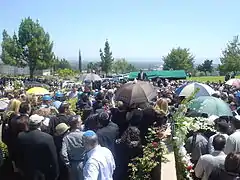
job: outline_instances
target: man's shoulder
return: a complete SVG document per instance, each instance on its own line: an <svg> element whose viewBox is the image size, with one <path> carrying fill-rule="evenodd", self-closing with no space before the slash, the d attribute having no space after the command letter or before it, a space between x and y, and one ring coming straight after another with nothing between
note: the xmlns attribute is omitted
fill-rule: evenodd
<svg viewBox="0 0 240 180"><path fill-rule="evenodd" d="M109 153L112 154L110 150L108 148L100 146L99 149L102 153L109 154Z"/></svg>
<svg viewBox="0 0 240 180"><path fill-rule="evenodd" d="M218 134L215 134L211 136L210 135L209 140L211 140Z"/></svg>
<svg viewBox="0 0 240 180"><path fill-rule="evenodd" d="M236 131L229 136L229 137L233 137L240 136L240 131Z"/></svg>
<svg viewBox="0 0 240 180"><path fill-rule="evenodd" d="M20 132L18 135L18 139L24 139L27 135L28 137L27 132Z"/></svg>
<svg viewBox="0 0 240 180"><path fill-rule="evenodd" d="M208 161L214 158L215 157L210 154L204 154L206 155L202 155L199 160L202 161Z"/></svg>
<svg viewBox="0 0 240 180"><path fill-rule="evenodd" d="M71 132L71 131L66 134L63 139L64 140L65 140L72 137L76 137L76 136L80 138L82 138L84 133L85 132L78 130L80 131L75 131Z"/></svg>

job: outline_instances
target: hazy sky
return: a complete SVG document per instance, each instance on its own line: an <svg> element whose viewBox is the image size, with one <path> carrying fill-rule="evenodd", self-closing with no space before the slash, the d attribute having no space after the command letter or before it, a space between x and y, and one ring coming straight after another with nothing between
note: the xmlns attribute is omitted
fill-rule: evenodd
<svg viewBox="0 0 240 180"><path fill-rule="evenodd" d="M30 16L34 19L39 19L42 26L49 32L54 43L54 51L58 56L68 58L77 57L79 47L81 50L84 58L99 58L99 49L104 46L104 42L106 38L109 40L113 53L114 57L125 57L130 59L142 57L143 58L159 58L168 53L171 48L179 46L189 48L197 59L208 58L218 58L222 50L228 41L235 35L240 34L240 15L239 10L240 4L240 0L138 0L37 0L0 0L0 32L5 29L11 34L18 29L19 24L22 18Z"/></svg>

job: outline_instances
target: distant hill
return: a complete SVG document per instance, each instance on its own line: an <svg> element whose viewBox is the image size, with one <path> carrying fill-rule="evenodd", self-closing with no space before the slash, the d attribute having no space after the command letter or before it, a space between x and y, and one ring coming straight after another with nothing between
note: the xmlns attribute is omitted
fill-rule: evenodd
<svg viewBox="0 0 240 180"><path fill-rule="evenodd" d="M163 63L159 57L159 59L153 58L139 58L139 60L135 59L128 60L128 62L132 64L138 69L144 69L153 68L153 67L162 65ZM87 59L82 61L83 63L83 68L86 69L88 63L91 62L96 62L100 60L96 58L91 58L93 59ZM78 61L74 60L70 60L70 63L73 68L77 68L78 66ZM198 60L197 63L195 63L194 67L196 67L204 61ZM215 68L218 67L217 61L214 61L213 67Z"/></svg>
<svg viewBox="0 0 240 180"><path fill-rule="evenodd" d="M137 69L141 69L152 68L157 65L157 66L162 64L162 63L158 61L159 62L155 61L151 61L147 60L143 61L142 60L140 61L129 61L129 63L130 63L136 67ZM83 69L86 69L87 68L87 64L90 62L97 62L95 61L90 61L84 60L82 61ZM78 61L70 61L70 63L73 68L77 68L78 66Z"/></svg>

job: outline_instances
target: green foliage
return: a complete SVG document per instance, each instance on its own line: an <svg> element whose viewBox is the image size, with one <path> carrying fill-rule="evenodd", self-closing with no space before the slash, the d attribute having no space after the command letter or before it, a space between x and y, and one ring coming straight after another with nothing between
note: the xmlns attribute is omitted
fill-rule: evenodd
<svg viewBox="0 0 240 180"><path fill-rule="evenodd" d="M61 69L57 70L58 77L59 76L62 78L72 77L76 76L77 73L71 69Z"/></svg>
<svg viewBox="0 0 240 180"><path fill-rule="evenodd" d="M210 60L206 59L202 64L197 67L198 70L205 73L206 76L208 71L210 74L213 70L213 60Z"/></svg>
<svg viewBox="0 0 240 180"><path fill-rule="evenodd" d="M46 33L37 20L35 23L30 17L27 18L23 19L19 27L18 34L17 36L15 32L12 37L8 35L6 30L3 31L2 52L1 58L4 63L15 66L24 67L29 67L30 71L30 77L33 77L34 70L46 69L52 67L53 63L53 51L52 53L53 44L48 33Z"/></svg>
<svg viewBox="0 0 240 180"><path fill-rule="evenodd" d="M121 73L125 73L127 69L128 65L128 62L123 58L121 59L116 59L113 64L113 68L112 66L113 70L113 72L117 73L117 74Z"/></svg>
<svg viewBox="0 0 240 180"><path fill-rule="evenodd" d="M227 45L226 49L222 52L222 57L220 59L221 63L222 63L220 67L218 68L223 72L232 72L236 73L240 68L240 45L239 38L238 36L234 36L232 41L230 41Z"/></svg>
<svg viewBox="0 0 240 180"><path fill-rule="evenodd" d="M5 160L8 156L8 149L6 144L4 144L1 140L0 143L0 149L2 150L3 154L3 159Z"/></svg>
<svg viewBox="0 0 240 180"><path fill-rule="evenodd" d="M128 72L134 72L138 70L133 64L128 64L127 71Z"/></svg>
<svg viewBox="0 0 240 180"><path fill-rule="evenodd" d="M186 158L181 152L181 148L185 143L186 137L190 130L195 131L197 131L201 129L203 130L207 130L214 131L214 124L210 123L208 119L202 118L194 118L186 117L185 114L187 111L190 102L195 96L195 95L199 90L198 88L191 96L183 101L173 116L174 123L175 125L173 137L173 142L172 140L175 158L175 161L177 177L178 180L192 180L191 173L187 169L188 164L185 162Z"/></svg>
<svg viewBox="0 0 240 180"><path fill-rule="evenodd" d="M118 59L114 61L112 68L114 73L118 74L122 73L121 74L129 72L136 71L136 69L133 65L128 63L125 58L120 58L122 59Z"/></svg>
<svg viewBox="0 0 240 180"><path fill-rule="evenodd" d="M83 114L83 111L78 110L76 107L76 103L78 102L78 98L70 98L72 99L68 99L67 102L69 103L70 107L70 111L75 113L76 114L81 116L82 118Z"/></svg>
<svg viewBox="0 0 240 180"><path fill-rule="evenodd" d="M70 65L69 61L68 61L64 58L59 60L57 57L54 61L54 69L55 71L59 69L71 69L71 65Z"/></svg>
<svg viewBox="0 0 240 180"><path fill-rule="evenodd" d="M90 72L94 72L99 73L101 69L101 62L97 62L93 63L95 62L91 62L87 64L87 70L90 74Z"/></svg>
<svg viewBox="0 0 240 180"><path fill-rule="evenodd" d="M190 123L191 120L186 118L185 115L185 114L187 110L188 104L194 97L195 92L192 96L184 100L181 105L173 116L173 117L175 125L172 144L173 142L173 148L175 157L175 161L177 180L191 180L190 174L187 170L187 164L183 162L183 156L180 152L180 147L184 144L188 131L188 127L185 125Z"/></svg>
<svg viewBox="0 0 240 180"><path fill-rule="evenodd" d="M105 73L107 76L110 71L111 73L113 63L114 61L114 57L113 59L112 53L110 49L110 46L108 40L106 40L105 45L104 52L102 52L101 48L100 51L101 65L101 69L104 73L105 71Z"/></svg>
<svg viewBox="0 0 240 180"><path fill-rule="evenodd" d="M165 152L166 154L166 149L165 145L162 141L161 136L160 138L159 134L162 130L159 128L149 128L149 132L147 138L148 142L146 146L143 146L143 157L137 157L131 160L130 164L129 162L129 167L131 168L131 172L130 179L135 180L142 180L151 179L151 174L152 170L162 162L166 162L166 158L164 156Z"/></svg>
<svg viewBox="0 0 240 180"><path fill-rule="evenodd" d="M74 112L76 112L77 111L76 106L76 104L78 100L77 98L72 98L67 101L68 102L70 106L70 110Z"/></svg>
<svg viewBox="0 0 240 180"><path fill-rule="evenodd" d="M14 89L17 90L21 88L22 86L22 84L18 81L14 81L13 84Z"/></svg>
<svg viewBox="0 0 240 180"><path fill-rule="evenodd" d="M180 70L191 71L193 68L194 61L194 57L190 52L190 50L186 48L183 49L179 47L177 48L173 48L169 54L167 56L163 57L164 64L163 66L164 70Z"/></svg>

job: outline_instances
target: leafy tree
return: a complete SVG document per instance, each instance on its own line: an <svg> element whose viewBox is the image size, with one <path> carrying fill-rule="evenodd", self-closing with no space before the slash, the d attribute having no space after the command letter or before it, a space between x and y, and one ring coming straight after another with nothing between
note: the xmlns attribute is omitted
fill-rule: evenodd
<svg viewBox="0 0 240 180"><path fill-rule="evenodd" d="M227 73L226 70L223 65L219 64L216 70L218 70L220 75L221 76L227 75L225 74Z"/></svg>
<svg viewBox="0 0 240 180"><path fill-rule="evenodd" d="M117 74L121 73L121 74L133 71L137 70L136 69L133 65L128 63L125 58L123 58L115 60L112 67L114 73L115 72Z"/></svg>
<svg viewBox="0 0 240 180"><path fill-rule="evenodd" d="M94 68L94 63L93 62L89 62L87 65L87 70L88 72L92 72Z"/></svg>
<svg viewBox="0 0 240 180"><path fill-rule="evenodd" d="M70 65L69 61L68 61L64 58L59 60L58 57L55 61L55 70L62 69L71 69L71 65Z"/></svg>
<svg viewBox="0 0 240 180"><path fill-rule="evenodd" d="M128 64L127 71L128 72L133 72L137 71L137 68L132 64Z"/></svg>
<svg viewBox="0 0 240 180"><path fill-rule="evenodd" d="M128 64L128 62L123 58L121 59L119 59L115 60L112 67L113 71L114 72L118 74L120 73L124 73L127 72Z"/></svg>
<svg viewBox="0 0 240 180"><path fill-rule="evenodd" d="M205 73L206 76L208 71L210 74L213 70L213 60L210 60L206 59L202 64L197 67L198 70Z"/></svg>
<svg viewBox="0 0 240 180"><path fill-rule="evenodd" d="M101 69L101 62L97 62L93 63L95 62L91 62L87 64L87 71L90 72L94 72L99 73Z"/></svg>
<svg viewBox="0 0 240 180"><path fill-rule="evenodd" d="M113 59L112 53L110 49L110 46L108 40L106 40L105 45L104 52L100 49L101 66L102 69L101 69L104 73L105 71L105 73L107 76L110 71L111 73L113 63L114 61L114 57Z"/></svg>
<svg viewBox="0 0 240 180"><path fill-rule="evenodd" d="M227 45L226 49L222 51L222 57L220 58L221 64L222 65L218 68L223 72L234 72L236 74L238 70L239 72L240 66L240 45L239 38L238 36L234 36L232 41L230 41Z"/></svg>
<svg viewBox="0 0 240 180"><path fill-rule="evenodd" d="M48 68L52 67L53 63L53 51L52 53L53 44L48 33L46 33L37 20L35 23L30 17L23 19L19 26L18 35L15 32L12 37L8 35L6 30L3 31L2 52L1 57L3 62L10 65L22 67L29 67L30 73L30 77L32 78L35 70L39 70Z"/></svg>
<svg viewBox="0 0 240 180"><path fill-rule="evenodd" d="M181 49L183 48L177 47L179 48L173 48L170 53L166 56L163 57L164 64L163 67L164 70L172 70L170 69L177 70L184 70L189 71L193 69L194 60L194 56L191 54L189 49L185 48Z"/></svg>
<svg viewBox="0 0 240 180"><path fill-rule="evenodd" d="M68 77L72 77L76 75L76 72L71 69L58 69L57 72L58 76L64 78Z"/></svg>

